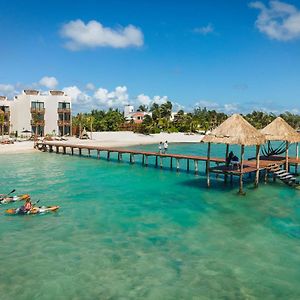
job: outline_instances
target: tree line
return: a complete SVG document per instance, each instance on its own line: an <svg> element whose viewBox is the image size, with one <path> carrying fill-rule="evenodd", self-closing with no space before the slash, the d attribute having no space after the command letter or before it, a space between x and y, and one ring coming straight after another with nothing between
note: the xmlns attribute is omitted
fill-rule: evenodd
<svg viewBox="0 0 300 300"><path fill-rule="evenodd" d="M215 128L229 117L226 113L199 107L195 108L192 112L184 112L184 110L180 110L175 114L172 113L173 104L168 101L160 105L154 102L150 107L141 104L137 111L146 112L151 113L144 116L144 120L140 125L133 125L134 131L146 134L165 132L188 132L192 133L201 131L206 132ZM73 117L73 128L75 127L78 132L82 132L83 128L89 131L117 131L124 128L124 124L129 122L124 117L123 113L117 109L110 109L107 111L94 109L89 113L80 113ZM277 117L275 114L258 111L254 111L244 115L245 119L257 129L261 129L267 125ZM279 115L284 119L295 129L300 129L300 115L286 112Z"/></svg>

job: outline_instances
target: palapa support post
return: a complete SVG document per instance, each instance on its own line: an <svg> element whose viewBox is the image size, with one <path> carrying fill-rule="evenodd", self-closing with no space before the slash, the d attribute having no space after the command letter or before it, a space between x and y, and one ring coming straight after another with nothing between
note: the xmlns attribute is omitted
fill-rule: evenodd
<svg viewBox="0 0 300 300"><path fill-rule="evenodd" d="M241 156L240 171L240 179L239 194L244 195L245 193L243 191L243 174L244 158L244 145L241 145Z"/></svg>
<svg viewBox="0 0 300 300"><path fill-rule="evenodd" d="M296 146L296 159L298 162L299 156L299 144L297 141ZM297 177L298 173L298 164L296 161L295 170L295 174Z"/></svg>
<svg viewBox="0 0 300 300"><path fill-rule="evenodd" d="M207 186L210 187L210 156L211 144L209 141L208 146L207 155L206 168L207 182Z"/></svg>
<svg viewBox="0 0 300 300"><path fill-rule="evenodd" d="M259 181L259 173L260 157L260 145L256 145L256 169L255 178L255 182L254 186L257 187L258 187Z"/></svg>
<svg viewBox="0 0 300 300"><path fill-rule="evenodd" d="M198 172L198 161L196 160L194 160L194 164L195 174L199 173Z"/></svg>
<svg viewBox="0 0 300 300"><path fill-rule="evenodd" d="M180 164L179 159L176 159L176 171L179 172Z"/></svg>
<svg viewBox="0 0 300 300"><path fill-rule="evenodd" d="M227 161L229 153L229 144L226 144L226 149L225 160L226 168L227 166ZM225 185L227 183L228 175L225 171L224 180Z"/></svg>
<svg viewBox="0 0 300 300"><path fill-rule="evenodd" d="M288 173L289 169L289 159L288 154L289 150L288 152L289 147L289 143L290 142L286 141L286 145L285 158L285 168Z"/></svg>

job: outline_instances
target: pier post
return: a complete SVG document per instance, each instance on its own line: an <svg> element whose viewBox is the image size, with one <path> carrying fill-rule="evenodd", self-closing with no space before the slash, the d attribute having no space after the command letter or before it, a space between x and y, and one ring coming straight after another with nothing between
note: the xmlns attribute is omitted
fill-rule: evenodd
<svg viewBox="0 0 300 300"><path fill-rule="evenodd" d="M66 147L64 145L63 150L63 154L66 154Z"/></svg>
<svg viewBox="0 0 300 300"><path fill-rule="evenodd" d="M173 169L173 159L174 158L170 157L170 168Z"/></svg>
<svg viewBox="0 0 300 300"><path fill-rule="evenodd" d="M243 188L243 173L244 157L244 145L241 145L241 156L240 171L240 181L239 194L244 195Z"/></svg>
<svg viewBox="0 0 300 300"><path fill-rule="evenodd" d="M299 156L299 144L297 141L296 146L296 159L298 162ZM298 173L298 164L296 161L295 170L295 174L297 177Z"/></svg>
<svg viewBox="0 0 300 300"><path fill-rule="evenodd" d="M71 155L74 155L74 150L72 146L71 149Z"/></svg>
<svg viewBox="0 0 300 300"><path fill-rule="evenodd" d="M187 172L189 172L190 167L190 163L188 158L187 160Z"/></svg>
<svg viewBox="0 0 300 300"><path fill-rule="evenodd" d="M88 149L88 156L90 157L91 156L90 153L90 149Z"/></svg>
<svg viewBox="0 0 300 300"><path fill-rule="evenodd" d="M259 173L260 157L260 145L256 145L256 167L255 182L255 187L258 187L259 179Z"/></svg>
<svg viewBox="0 0 300 300"><path fill-rule="evenodd" d="M145 163L145 155L143 153L142 158L142 165L146 164Z"/></svg>
<svg viewBox="0 0 300 300"><path fill-rule="evenodd" d="M159 166L158 165L158 156L156 156L155 163L155 167Z"/></svg>
<svg viewBox="0 0 300 300"><path fill-rule="evenodd" d="M225 164L227 168L227 161L229 153L229 144L226 144L226 149L225 160ZM228 177L227 173L225 173L224 178L224 182L226 185Z"/></svg>
<svg viewBox="0 0 300 300"><path fill-rule="evenodd" d="M79 149L79 156L83 155L82 154L82 149L81 148L77 148Z"/></svg>
<svg viewBox="0 0 300 300"><path fill-rule="evenodd" d="M134 155L132 154L130 154L130 163L134 163L135 162L134 157Z"/></svg>
<svg viewBox="0 0 300 300"><path fill-rule="evenodd" d="M196 160L194 160L194 162L195 174L199 173L198 172L198 161Z"/></svg>
<svg viewBox="0 0 300 300"><path fill-rule="evenodd" d="M145 161L145 165L148 166L148 156L146 154Z"/></svg>
<svg viewBox="0 0 300 300"><path fill-rule="evenodd" d="M265 168L264 181L266 184L268 180L268 177L269 171L266 169Z"/></svg>
<svg viewBox="0 0 300 300"><path fill-rule="evenodd" d="M176 159L176 171L179 172L180 164L179 159Z"/></svg>
<svg viewBox="0 0 300 300"><path fill-rule="evenodd" d="M211 143L209 141L208 145L207 154L206 169L207 181L207 186L210 187L210 157Z"/></svg>
<svg viewBox="0 0 300 300"><path fill-rule="evenodd" d="M107 151L107 160L110 160L110 151Z"/></svg>
<svg viewBox="0 0 300 300"><path fill-rule="evenodd" d="M100 159L100 152L101 151L97 150L97 158Z"/></svg>
<svg viewBox="0 0 300 300"><path fill-rule="evenodd" d="M286 162L285 163L285 168L288 173L289 169L289 163L288 158L289 160L288 154L289 150L288 152L289 148L288 150L289 146L289 142L287 141L286 140L286 145L285 158Z"/></svg>
<svg viewBox="0 0 300 300"><path fill-rule="evenodd" d="M56 146L56 153L59 153L59 146Z"/></svg>
<svg viewBox="0 0 300 300"><path fill-rule="evenodd" d="M51 144L49 147L49 151L50 153L53 152L53 146Z"/></svg>

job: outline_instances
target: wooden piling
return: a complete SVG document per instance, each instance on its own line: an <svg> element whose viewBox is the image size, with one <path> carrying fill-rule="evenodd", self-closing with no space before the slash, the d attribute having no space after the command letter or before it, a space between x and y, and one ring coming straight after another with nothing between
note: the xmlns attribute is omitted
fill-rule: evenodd
<svg viewBox="0 0 300 300"><path fill-rule="evenodd" d="M176 171L179 172L180 164L179 159L176 159Z"/></svg>
<svg viewBox="0 0 300 300"><path fill-rule="evenodd" d="M97 159L100 159L100 152L101 151L97 150Z"/></svg>
<svg viewBox="0 0 300 300"><path fill-rule="evenodd" d="M226 148L225 161L226 166L228 165L227 161L229 154L229 144L226 144ZM224 182L226 185L228 177L227 173L225 173L224 178Z"/></svg>
<svg viewBox="0 0 300 300"><path fill-rule="evenodd" d="M199 173L198 172L198 161L196 160L194 160L194 164L195 174Z"/></svg>
<svg viewBox="0 0 300 300"><path fill-rule="evenodd" d="M210 154L211 148L211 144L209 141L208 145L207 154L206 168L207 182L207 186L210 187Z"/></svg>
<svg viewBox="0 0 300 300"><path fill-rule="evenodd" d="M173 158L171 156L170 161L170 168L173 169Z"/></svg>
<svg viewBox="0 0 300 300"><path fill-rule="evenodd" d="M74 149L75 148L71 147L71 155L74 155Z"/></svg>
<svg viewBox="0 0 300 300"><path fill-rule="evenodd" d="M188 158L187 160L187 172L189 172L190 167L190 163Z"/></svg>
<svg viewBox="0 0 300 300"><path fill-rule="evenodd" d="M155 167L159 166L158 165L158 156L156 156L155 163Z"/></svg>
<svg viewBox="0 0 300 300"><path fill-rule="evenodd" d="M289 150L288 152L289 148L289 143L290 142L286 141L286 145L285 158L286 162L285 160L285 168L288 173L289 169L289 163L288 158L289 160L288 154Z"/></svg>
<svg viewBox="0 0 300 300"><path fill-rule="evenodd" d="M145 159L145 164L147 168L148 165L148 156L146 154Z"/></svg>
<svg viewBox="0 0 300 300"><path fill-rule="evenodd" d="M82 150L83 149L79 148L79 156L83 155L82 154Z"/></svg>
<svg viewBox="0 0 300 300"><path fill-rule="evenodd" d="M66 147L63 147L63 154L66 154Z"/></svg>
<svg viewBox="0 0 300 300"><path fill-rule="evenodd" d="M59 146L56 146L56 153L59 153Z"/></svg>
<svg viewBox="0 0 300 300"><path fill-rule="evenodd" d="M256 166L255 181L254 186L257 187L258 187L259 181L259 173L260 157L260 145L256 145Z"/></svg>
<svg viewBox="0 0 300 300"><path fill-rule="evenodd" d="M242 195L244 194L243 189L243 175L244 159L244 145L241 145L241 156L240 171L240 181L239 194L243 194Z"/></svg>
<svg viewBox="0 0 300 300"><path fill-rule="evenodd" d="M110 151L107 151L107 159L109 162L110 158Z"/></svg>

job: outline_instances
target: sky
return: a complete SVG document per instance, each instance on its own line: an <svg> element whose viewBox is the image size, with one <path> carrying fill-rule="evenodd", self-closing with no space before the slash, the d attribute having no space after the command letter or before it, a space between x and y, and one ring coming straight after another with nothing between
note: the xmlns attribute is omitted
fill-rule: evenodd
<svg viewBox="0 0 300 300"><path fill-rule="evenodd" d="M25 88L34 88L44 91L51 89L61 89L72 97L75 112L97 109L121 108L126 104L141 105L150 105L155 102L160 104L168 100L172 101L175 110L182 109L189 111L198 106L230 113L238 112L243 113L258 109L278 113L288 110L295 113L300 113L300 0L277 1L211 0L146 1L97 0L73 1L69 0L35 1L1 0L0 5L0 95L7 95L10 99Z"/></svg>

